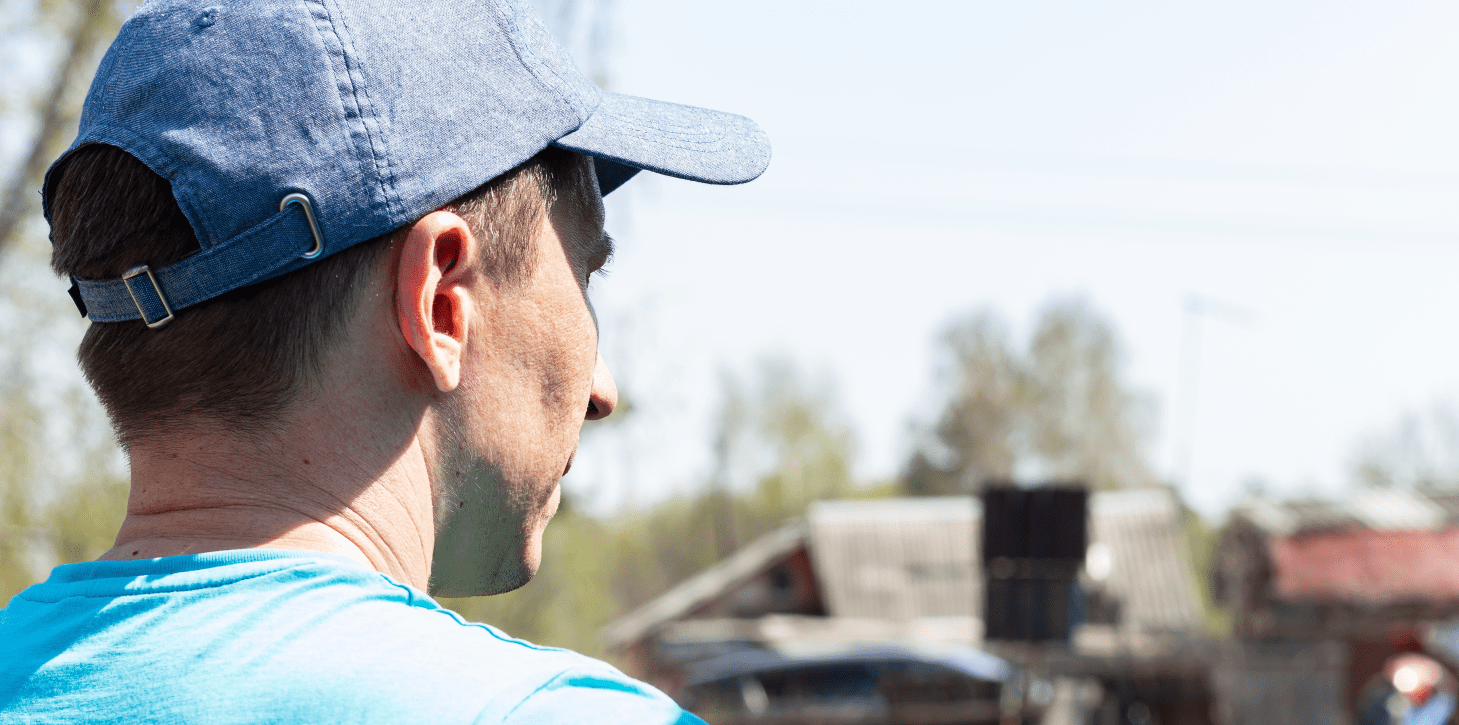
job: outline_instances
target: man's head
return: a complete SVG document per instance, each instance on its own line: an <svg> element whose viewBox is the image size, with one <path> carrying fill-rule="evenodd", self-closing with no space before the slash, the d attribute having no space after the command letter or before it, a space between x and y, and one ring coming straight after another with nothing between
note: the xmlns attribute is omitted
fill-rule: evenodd
<svg viewBox="0 0 1459 725"><path fill-rule="evenodd" d="M557 482L574 454L580 423L611 414L617 393L596 352L597 333L586 293L589 276L605 264L612 251L590 158L549 148L517 168L413 223L297 272L222 296L181 315L164 330L148 329L141 321L93 324L77 355L125 447L209 432L266 443L302 408L341 402L323 393L339 359L385 353L389 343L359 331L380 322L381 300L394 300L394 332L421 358L364 382L371 396L398 400L385 387L436 387L429 426L437 538L437 589L465 593L504 591L523 584L540 561L540 532L556 506ZM72 155L56 175L52 204L53 266L62 276L105 277L147 261L166 264L198 252L198 244L163 180L124 150L95 144Z"/></svg>
<svg viewBox="0 0 1459 725"><path fill-rule="evenodd" d="M452 593L492 593L513 589L527 582L541 561L541 533L561 500L558 482L571 466L583 421L607 417L617 404L615 383L597 350L597 322L587 295L589 280L612 256L612 241L603 229L603 209L591 174L583 174L578 195L558 199L539 228L530 254L532 271L521 284L505 289L477 271L476 260L488 250L489 239L470 231L459 215L447 212L428 215L415 224L400 244L396 313L411 349L424 361L442 398L437 424L429 426L436 499L436 542L431 584L433 591Z"/></svg>
<svg viewBox="0 0 1459 725"><path fill-rule="evenodd" d="M519 1L345 0L324 4L266 1L207 6L196 0L151 0L127 22L106 57L86 101L78 140L47 174L43 197L55 244L54 268L72 279L72 296L94 323L81 347L82 364L134 458L204 433L280 452L319 429L355 436L333 440L360 479L404 471L397 463L410 457L430 486L435 532L433 586L449 594L503 591L524 582L537 565L542 527L556 506L557 481L570 463L582 419L606 415L613 406L612 382L596 353L597 331L585 286L612 251L604 230L601 197L641 169L711 183L740 183L757 177L769 161L768 143L754 123L736 116L601 92L578 71ZM311 465L301 461L258 461L267 466Z"/></svg>
<svg viewBox="0 0 1459 725"><path fill-rule="evenodd" d="M110 415L123 447L181 426L214 425L234 436L265 436L282 412L308 392L308 379L320 375L325 354L337 343L361 296L374 293L368 283L391 263L390 252L411 227L405 226L287 275L229 293L178 316L163 330L151 330L139 321L91 325L77 354L83 370ZM123 149L95 143L77 150L52 172L51 216L54 272L64 277L112 279L139 265L166 266L198 253L201 247L165 180ZM440 208L463 217L483 241L481 271L503 289L516 289L533 270L536 239L554 205L560 215L602 217L587 156L550 148L512 170Z"/></svg>

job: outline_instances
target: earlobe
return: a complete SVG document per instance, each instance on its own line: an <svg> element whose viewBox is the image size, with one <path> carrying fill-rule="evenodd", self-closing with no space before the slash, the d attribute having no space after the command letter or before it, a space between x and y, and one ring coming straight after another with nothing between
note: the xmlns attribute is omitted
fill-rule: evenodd
<svg viewBox="0 0 1459 725"><path fill-rule="evenodd" d="M462 361L474 310L470 283L477 242L466 220L451 212L437 211L424 217L410 227L401 249L396 281L396 301L400 327L406 342L429 371L438 390L448 393L459 385Z"/></svg>
<svg viewBox="0 0 1459 725"><path fill-rule="evenodd" d="M453 290L454 294L436 294L430 314L434 325L428 340L435 359L427 362L437 386L441 392L450 392L459 385L461 362L466 341L466 326L460 312L462 307L470 303L459 290Z"/></svg>

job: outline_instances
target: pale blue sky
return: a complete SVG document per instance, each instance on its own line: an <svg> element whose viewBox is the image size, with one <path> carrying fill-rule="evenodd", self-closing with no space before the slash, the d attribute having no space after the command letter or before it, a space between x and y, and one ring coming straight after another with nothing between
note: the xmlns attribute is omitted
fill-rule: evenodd
<svg viewBox="0 0 1459 725"><path fill-rule="evenodd" d="M624 427L587 445L568 485L601 510L655 500L696 480L708 466L709 425L721 369L744 371L764 355L788 355L842 392L840 404L861 440L860 474L868 479L892 475L907 452L909 423L931 415L934 337L952 316L979 308L999 309L1024 335L1041 304L1054 295L1081 295L1117 325L1126 346L1128 378L1159 403L1151 459L1162 474L1171 474L1179 397L1182 303L1189 292L1218 297L1253 311L1252 324L1206 323L1188 498L1206 513L1220 512L1254 475L1285 492L1342 493L1350 453L1364 434L1445 396L1458 400L1459 234L1459 6L1449 2L906 2L595 0L615 12L608 70L618 91L740 112L761 122L775 143L775 160L761 181L729 189L641 176L609 201L620 257L594 293L605 325L605 351L640 406ZM13 159L26 130L6 117L0 155ZM13 62L43 58L33 42L0 53Z"/></svg>
<svg viewBox="0 0 1459 725"><path fill-rule="evenodd" d="M896 3L619 0L610 67L615 90L744 113L762 123L775 145L775 159L764 178L745 187L715 188L662 179L637 179L609 205L621 251L609 277L595 283L609 357L642 404L640 420L586 450L570 484L603 506L652 500L685 484L708 465L707 427L721 367L742 370L766 354L785 354L837 384L862 444L861 475L890 476L906 453L908 422L930 414L934 335L952 316L984 306L1000 310L1022 334L1052 295L1082 295L1117 326L1126 345L1129 379L1160 403L1152 459L1163 474L1172 472L1184 296L1212 295L1253 311L1251 325L1205 324L1189 499L1205 512L1218 513L1253 475L1280 491L1341 493L1350 452L1365 433L1443 396L1459 397L1459 343L1454 342L1459 266L1459 7L1451 3L1229 2L1218 3L944 2Z"/></svg>

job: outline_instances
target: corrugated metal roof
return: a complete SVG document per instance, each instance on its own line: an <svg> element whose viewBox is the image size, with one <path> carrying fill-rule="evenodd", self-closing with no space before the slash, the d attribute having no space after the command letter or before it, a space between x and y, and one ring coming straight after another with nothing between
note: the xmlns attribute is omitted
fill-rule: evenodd
<svg viewBox="0 0 1459 725"><path fill-rule="evenodd" d="M1319 530L1342 529L1365 526L1364 522L1350 510L1324 501L1298 501L1287 504L1281 508L1286 511L1289 518L1287 531L1299 524L1303 530Z"/></svg>
<svg viewBox="0 0 1459 725"><path fill-rule="evenodd" d="M616 645L633 641L665 622L684 617L695 608L759 571L771 560L806 540L830 616L904 620L934 617L982 617L982 579L980 552L982 506L974 497L953 497L817 502L808 513L808 526L777 531L606 628L605 638ZM1123 603L1121 629L1147 631L1192 631L1200 628L1201 614L1187 553L1181 509L1173 495L1164 488L1095 493L1091 498L1091 543L1101 543L1110 556L1109 574L1102 586Z"/></svg>
<svg viewBox="0 0 1459 725"><path fill-rule="evenodd" d="M824 524L880 524L890 522L912 523L958 521L971 521L981 516L982 506L978 499L967 496L948 496L862 500L821 500L813 503L809 517L813 524L818 521Z"/></svg>
<svg viewBox="0 0 1459 725"><path fill-rule="evenodd" d="M977 575L979 505L971 496L863 501L828 501L815 503L808 514L811 536L811 553L828 611L832 616L901 619L938 616L979 615L982 587Z"/></svg>
<svg viewBox="0 0 1459 725"><path fill-rule="evenodd" d="M1276 537L1271 544L1275 590L1278 597L1288 601L1344 601L1374 604L1378 603L1459 599L1459 528L1437 531L1379 531L1363 529L1288 537Z"/></svg>
<svg viewBox="0 0 1459 725"><path fill-rule="evenodd" d="M904 618L957 615L981 617L982 577L979 551L982 512L979 502L971 497L820 502L809 513L812 553L830 613L837 616ZM1180 506L1172 494L1163 488L1094 493L1090 500L1091 544L1102 544L1112 563L1104 589L1122 602L1122 628L1156 631L1199 629L1201 616L1194 576L1189 563Z"/></svg>
<svg viewBox="0 0 1459 725"><path fill-rule="evenodd" d="M1278 599L1295 602L1345 602L1369 605L1459 600L1459 494L1399 488L1365 488L1341 500L1275 501L1263 498L1247 500L1233 514L1267 533L1267 555L1271 558L1272 591Z"/></svg>
<svg viewBox="0 0 1459 725"><path fill-rule="evenodd" d="M1200 628L1201 613L1196 594L1196 584L1190 567L1179 505L1171 493L1162 488L1097 493L1091 499L1091 539L1108 547L1113 562L1104 587L1122 601L1120 628L1150 631L1187 631Z"/></svg>
<svg viewBox="0 0 1459 725"><path fill-rule="evenodd" d="M1368 488L1357 492L1346 501L1346 509L1355 517L1371 528L1377 530L1430 530L1443 525L1447 517L1443 509L1425 498L1408 490L1391 488Z"/></svg>
<svg viewBox="0 0 1459 725"><path fill-rule="evenodd" d="M1459 525L1459 494L1430 492L1395 488L1364 488L1341 500L1312 500L1278 501L1261 497L1249 499L1237 507L1234 513L1273 535L1301 535L1338 530L1363 529L1383 531L1430 531Z"/></svg>

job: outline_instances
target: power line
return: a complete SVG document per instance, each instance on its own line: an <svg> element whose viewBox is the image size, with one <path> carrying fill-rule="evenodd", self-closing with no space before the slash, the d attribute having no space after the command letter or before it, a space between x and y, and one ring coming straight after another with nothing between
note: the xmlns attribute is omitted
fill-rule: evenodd
<svg viewBox="0 0 1459 725"><path fill-rule="evenodd" d="M826 197L763 193L703 204L693 201L673 200L674 208L702 208L717 216L731 215L736 206L751 206L793 216L832 215L839 220L858 218L952 222L971 224L1064 227L1103 232L1158 232L1236 237L1275 237L1383 242L1459 243L1459 231L1431 231L1314 225L1253 217L1152 212L1108 206L1039 205L1035 206L978 200L969 204L967 200L889 200L884 197Z"/></svg>
<svg viewBox="0 0 1459 725"><path fill-rule="evenodd" d="M1104 156L1061 153L1005 151L919 144L896 144L878 140L840 140L802 137L778 138L780 159L800 157L863 164L870 162L899 166L1002 170L1067 175L1233 183L1254 185L1365 186L1394 187L1424 186L1445 188L1459 187L1459 172L1430 170L1421 171L1350 166L1229 161L1145 156Z"/></svg>

